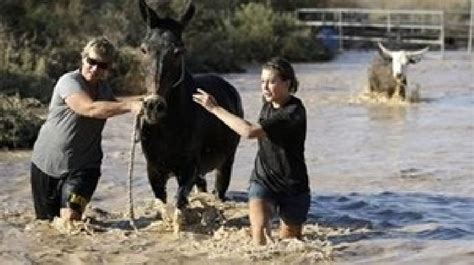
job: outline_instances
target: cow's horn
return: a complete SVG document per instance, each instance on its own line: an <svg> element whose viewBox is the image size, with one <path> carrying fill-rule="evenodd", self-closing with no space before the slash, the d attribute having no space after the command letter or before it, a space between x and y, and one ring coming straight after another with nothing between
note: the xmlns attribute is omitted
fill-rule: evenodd
<svg viewBox="0 0 474 265"><path fill-rule="evenodd" d="M380 49L384 55L389 57L392 58L392 51L391 51L385 47L383 46L381 42L378 42L378 45Z"/></svg>
<svg viewBox="0 0 474 265"><path fill-rule="evenodd" d="M407 52L407 56L411 57L415 57L420 56L427 52L429 49L429 47L424 47L426 48L416 51Z"/></svg>

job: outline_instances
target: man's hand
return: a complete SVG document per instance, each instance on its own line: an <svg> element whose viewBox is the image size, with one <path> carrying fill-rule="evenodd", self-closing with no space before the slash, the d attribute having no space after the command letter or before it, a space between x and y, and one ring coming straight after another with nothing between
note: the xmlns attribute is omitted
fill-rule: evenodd
<svg viewBox="0 0 474 265"><path fill-rule="evenodd" d="M133 101L128 103L129 105L130 110L133 114L138 115L142 115L143 113L143 101Z"/></svg>

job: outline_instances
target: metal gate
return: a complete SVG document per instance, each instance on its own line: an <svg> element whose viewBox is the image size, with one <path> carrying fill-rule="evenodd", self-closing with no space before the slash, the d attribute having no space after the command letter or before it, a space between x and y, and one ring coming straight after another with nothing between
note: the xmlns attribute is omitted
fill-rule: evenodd
<svg viewBox="0 0 474 265"><path fill-rule="evenodd" d="M304 25L321 27L333 27L337 30L338 34L333 36L339 40L339 47L342 51L344 40L374 41L375 42L388 40L392 36L396 35L406 43L423 44L433 46L438 46L442 57L445 49L444 15L443 11L423 10L393 10L371 9L349 8L305 8L296 10L296 15L299 21Z"/></svg>

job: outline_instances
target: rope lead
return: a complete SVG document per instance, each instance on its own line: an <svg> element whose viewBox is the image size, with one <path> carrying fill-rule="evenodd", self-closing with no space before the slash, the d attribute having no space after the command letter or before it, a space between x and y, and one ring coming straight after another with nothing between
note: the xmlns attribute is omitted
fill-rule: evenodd
<svg viewBox="0 0 474 265"><path fill-rule="evenodd" d="M136 142L138 142L137 135L138 128L139 124L140 115L136 115L134 119L133 130L131 138L130 161L128 169L128 190L129 216L128 214L130 226L136 231L134 232L138 232L134 219L135 219L133 202L132 181L132 177L134 165L134 161L135 151Z"/></svg>

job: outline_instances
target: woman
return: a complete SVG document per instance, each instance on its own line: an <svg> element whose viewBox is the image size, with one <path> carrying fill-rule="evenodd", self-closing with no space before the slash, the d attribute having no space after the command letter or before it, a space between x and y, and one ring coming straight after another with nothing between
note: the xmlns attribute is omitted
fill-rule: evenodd
<svg viewBox="0 0 474 265"><path fill-rule="evenodd" d="M253 243L257 245L265 245L267 235L271 240L271 221L274 208L278 211L280 218L280 238L301 238L303 225L306 219L310 204L310 192L306 165L304 155L304 145L306 134L306 112L302 102L293 95L297 90L298 84L294 70L290 63L282 58L274 58L263 65L261 76L261 88L264 101L258 123L252 123L234 115L218 105L214 98L201 89L194 95L194 100L240 135L249 139L258 139L258 150L250 180L249 197L249 213Z"/></svg>
<svg viewBox="0 0 474 265"><path fill-rule="evenodd" d="M82 52L82 61L80 69L64 74L55 85L49 108L48 118L41 128L33 149L31 168L31 181L34 204L37 219L47 219L52 220L56 216L69 220L80 220L83 212L96 188L101 173L100 169L103 155L101 145L102 133L106 119L113 116L130 112L137 114L141 111L142 103L138 101L124 102L117 101L114 97L111 89L105 81L106 76L115 56L115 48L105 37L98 37L87 43Z"/></svg>

